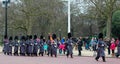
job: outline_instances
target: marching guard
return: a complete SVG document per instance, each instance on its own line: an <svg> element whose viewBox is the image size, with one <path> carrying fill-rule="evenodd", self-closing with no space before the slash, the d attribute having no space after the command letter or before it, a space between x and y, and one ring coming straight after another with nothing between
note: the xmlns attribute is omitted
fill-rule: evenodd
<svg viewBox="0 0 120 64"><path fill-rule="evenodd" d="M9 55L12 55L12 51L13 41L13 39L11 35L9 38Z"/></svg>
<svg viewBox="0 0 120 64"><path fill-rule="evenodd" d="M99 58L102 57L104 63L105 62L106 62L105 58L105 54L104 50L105 52L105 47L106 45L104 41L103 40L103 34L101 32L98 36L99 40L98 38L97 51L97 55L95 59L97 62Z"/></svg>
<svg viewBox="0 0 120 64"><path fill-rule="evenodd" d="M26 36L22 36L20 43L20 54L21 56L25 56L26 51L26 47L25 42L26 44L25 37Z"/></svg>
<svg viewBox="0 0 120 64"><path fill-rule="evenodd" d="M3 51L5 55L7 55L5 54L9 55L9 41L7 36L5 34L3 42L4 44Z"/></svg>
<svg viewBox="0 0 120 64"><path fill-rule="evenodd" d="M14 55L16 56L17 55L18 57L18 49L19 47L18 36L15 36L14 41L14 45L13 43L14 47Z"/></svg>
<svg viewBox="0 0 120 64"><path fill-rule="evenodd" d="M34 51L33 49L34 56L37 56L37 53L39 48L38 47L39 41L37 39L37 35L34 35Z"/></svg>
<svg viewBox="0 0 120 64"><path fill-rule="evenodd" d="M44 45L43 36L41 34L40 38L39 49L40 47L39 55L43 56L44 52Z"/></svg>
<svg viewBox="0 0 120 64"><path fill-rule="evenodd" d="M32 38L32 34L31 36L30 34L28 42L29 43L28 50L28 56L33 56L33 54L34 42Z"/></svg>
<svg viewBox="0 0 120 64"><path fill-rule="evenodd" d="M73 58L73 46L72 48L73 43L71 37L71 33L68 33L68 39L66 43L67 45L67 58L68 58L70 54L71 58Z"/></svg>

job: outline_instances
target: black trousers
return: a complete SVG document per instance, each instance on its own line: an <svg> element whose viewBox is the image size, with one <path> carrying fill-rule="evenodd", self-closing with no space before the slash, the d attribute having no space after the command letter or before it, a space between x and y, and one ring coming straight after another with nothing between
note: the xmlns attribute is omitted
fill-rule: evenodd
<svg viewBox="0 0 120 64"><path fill-rule="evenodd" d="M107 61L105 60L105 56L102 56L102 57L103 62ZM99 56L98 56L95 58L98 62L98 59L101 57Z"/></svg>
<svg viewBox="0 0 120 64"><path fill-rule="evenodd" d="M78 50L79 54L78 52L78 56L81 56L81 50Z"/></svg>
<svg viewBox="0 0 120 64"><path fill-rule="evenodd" d="M108 48L108 55L110 55L110 48Z"/></svg>

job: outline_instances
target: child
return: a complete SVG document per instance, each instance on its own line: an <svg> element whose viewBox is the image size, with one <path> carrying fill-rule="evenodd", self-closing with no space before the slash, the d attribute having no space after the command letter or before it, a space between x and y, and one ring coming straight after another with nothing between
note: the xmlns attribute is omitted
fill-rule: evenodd
<svg viewBox="0 0 120 64"><path fill-rule="evenodd" d="M44 47L45 55L47 52L48 47L47 43L44 43Z"/></svg>

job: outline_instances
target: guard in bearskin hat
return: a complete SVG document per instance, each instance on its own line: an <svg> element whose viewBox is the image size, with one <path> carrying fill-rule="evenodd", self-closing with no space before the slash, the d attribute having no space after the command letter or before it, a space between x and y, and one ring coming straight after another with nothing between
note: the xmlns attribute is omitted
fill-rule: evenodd
<svg viewBox="0 0 120 64"><path fill-rule="evenodd" d="M32 40L32 35L29 36L29 42L28 40L29 45L28 50L29 56L33 56L34 43L33 38Z"/></svg>
<svg viewBox="0 0 120 64"><path fill-rule="evenodd" d="M34 44L34 51L33 49L34 56L37 56L37 54L39 47L38 49L39 43L37 40L37 35L34 35L34 40L33 38Z"/></svg>
<svg viewBox="0 0 120 64"><path fill-rule="evenodd" d="M25 42L26 45L26 53L28 57L29 55L29 35L26 35L26 39L25 37L26 43Z"/></svg>
<svg viewBox="0 0 120 64"><path fill-rule="evenodd" d="M118 38L117 49L117 53L114 55L118 58L120 55L120 35L119 33Z"/></svg>
<svg viewBox="0 0 120 64"><path fill-rule="evenodd" d="M11 35L9 38L9 55L12 55L12 51L13 41L13 39Z"/></svg>
<svg viewBox="0 0 120 64"><path fill-rule="evenodd" d="M53 41L54 40L57 38L56 34L52 34Z"/></svg>
<svg viewBox="0 0 120 64"><path fill-rule="evenodd" d="M9 54L9 41L7 36L5 34L3 42L4 44L3 50L4 54L10 55Z"/></svg>
<svg viewBox="0 0 120 64"><path fill-rule="evenodd" d="M26 36L22 36L20 42L20 54L21 56L25 56L26 51L26 47L25 42L26 44L25 37Z"/></svg>
<svg viewBox="0 0 120 64"><path fill-rule="evenodd" d="M14 55L16 56L17 55L18 57L18 49L19 47L18 36L15 36L14 39L14 45L13 43L14 47Z"/></svg>
<svg viewBox="0 0 120 64"><path fill-rule="evenodd" d="M67 56L68 58L70 54L71 58L73 58L73 49L72 45L73 45L72 37L71 33L68 33L68 39L66 43L67 52Z"/></svg>
<svg viewBox="0 0 120 64"><path fill-rule="evenodd" d="M97 51L97 55L95 59L97 62L99 58L102 57L104 63L105 61L106 63L105 56L105 51L104 53L105 49L104 49L106 45L104 41L103 40L103 35L104 34L100 33L99 32L98 39Z"/></svg>
<svg viewBox="0 0 120 64"><path fill-rule="evenodd" d="M39 55L43 56L44 52L44 46L43 35L41 35L40 38L39 49L40 47Z"/></svg>

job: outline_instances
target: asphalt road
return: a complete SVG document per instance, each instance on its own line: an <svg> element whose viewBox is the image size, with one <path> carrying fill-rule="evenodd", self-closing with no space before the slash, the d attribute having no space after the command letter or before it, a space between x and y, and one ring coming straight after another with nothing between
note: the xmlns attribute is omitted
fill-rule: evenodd
<svg viewBox="0 0 120 64"><path fill-rule="evenodd" d="M5 55L1 53L0 54L0 64L120 64L120 58L106 58L106 62L102 62L102 60L100 57L99 61L94 60L94 57L82 57L74 56L74 58L68 58L65 56L58 56L57 58L53 57L44 56L44 57L39 56L37 57L32 57L24 56L26 57L22 56L11 56Z"/></svg>

